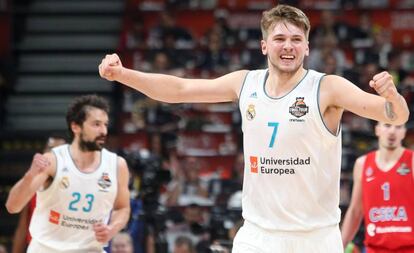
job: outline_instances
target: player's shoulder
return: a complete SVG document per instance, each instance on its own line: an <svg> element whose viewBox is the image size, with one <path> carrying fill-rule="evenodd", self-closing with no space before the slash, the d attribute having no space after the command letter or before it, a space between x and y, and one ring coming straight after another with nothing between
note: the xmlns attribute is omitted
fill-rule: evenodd
<svg viewBox="0 0 414 253"><path fill-rule="evenodd" d="M357 158L355 162L355 164L360 165L362 166L365 162L367 158L368 154L363 154L365 155L362 155L358 157Z"/></svg>

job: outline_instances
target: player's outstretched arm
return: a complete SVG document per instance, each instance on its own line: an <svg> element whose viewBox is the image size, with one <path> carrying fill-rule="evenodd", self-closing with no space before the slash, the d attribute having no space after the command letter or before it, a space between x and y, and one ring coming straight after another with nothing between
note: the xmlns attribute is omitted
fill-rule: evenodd
<svg viewBox="0 0 414 253"><path fill-rule="evenodd" d="M101 77L111 81L117 81L139 91L156 100L172 103L197 102L227 102L236 100L247 72L246 70L236 71L215 79L190 79L182 78L170 75L147 73L137 71L123 67L121 60L116 53L105 57L99 66L99 72Z"/></svg>

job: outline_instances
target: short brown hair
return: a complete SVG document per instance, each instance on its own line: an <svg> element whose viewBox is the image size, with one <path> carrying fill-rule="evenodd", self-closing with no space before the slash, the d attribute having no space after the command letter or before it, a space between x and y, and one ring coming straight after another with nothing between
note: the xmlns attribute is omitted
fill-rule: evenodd
<svg viewBox="0 0 414 253"><path fill-rule="evenodd" d="M280 21L284 22L288 22L296 26L301 28L304 32L307 40L308 39L311 26L310 27L310 22L307 16L299 9L295 7L287 5L280 4L275 7L269 10L263 12L261 22L261 28L263 39L267 39L269 29L275 24Z"/></svg>
<svg viewBox="0 0 414 253"><path fill-rule="evenodd" d="M109 110L110 110L108 101L104 98L94 94L90 95L85 95L74 98L72 102L69 106L67 111L66 118L70 138L72 141L74 134L71 128L72 121L78 125L82 125L86 119L88 111L93 108L97 108L109 114Z"/></svg>

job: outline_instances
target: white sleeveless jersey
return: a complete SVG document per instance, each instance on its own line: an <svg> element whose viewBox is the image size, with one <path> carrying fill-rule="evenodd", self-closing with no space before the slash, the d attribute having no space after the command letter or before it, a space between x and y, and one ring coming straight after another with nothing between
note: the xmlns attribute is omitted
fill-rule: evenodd
<svg viewBox="0 0 414 253"><path fill-rule="evenodd" d="M242 128L244 136L244 148L245 168L242 199L243 217L247 220L265 229L288 231L307 231L336 224L340 222L339 195L339 189L341 154L341 143L340 130L337 135L331 133L326 127L322 119L318 104L319 86L323 74L309 69L304 78L285 96L278 98L269 97L265 91L265 84L268 74L268 70L255 70L248 73L245 79L240 95L239 105L242 117Z"/></svg>
<svg viewBox="0 0 414 253"><path fill-rule="evenodd" d="M56 175L52 183L46 190L37 192L37 202L30 225L30 231L33 238L36 242L46 247L55 250L52 252L102 252L103 245L96 240L94 232L92 228L92 224L99 221L107 224L114 203L117 191L117 155L102 148L101 157L101 161L97 170L91 173L84 173L78 170L74 163L69 151L69 145L63 145L53 149L57 162Z"/></svg>

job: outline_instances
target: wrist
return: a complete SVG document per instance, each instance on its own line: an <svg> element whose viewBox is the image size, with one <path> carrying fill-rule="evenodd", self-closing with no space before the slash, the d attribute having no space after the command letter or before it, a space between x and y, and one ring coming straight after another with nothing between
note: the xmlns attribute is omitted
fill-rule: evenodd
<svg viewBox="0 0 414 253"><path fill-rule="evenodd" d="M24 174L23 179L23 181L29 181L34 180L32 179L36 176L35 175L32 169L31 168Z"/></svg>
<svg viewBox="0 0 414 253"><path fill-rule="evenodd" d="M391 96L386 99L388 103L389 102L393 104L398 103L401 101L402 96L398 93L394 94L396 95Z"/></svg>

